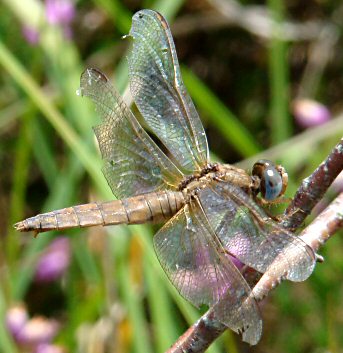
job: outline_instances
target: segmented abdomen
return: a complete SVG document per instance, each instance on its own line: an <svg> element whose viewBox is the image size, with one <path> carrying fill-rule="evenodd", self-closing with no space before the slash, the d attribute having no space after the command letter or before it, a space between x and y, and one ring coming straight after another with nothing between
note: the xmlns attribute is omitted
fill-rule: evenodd
<svg viewBox="0 0 343 353"><path fill-rule="evenodd" d="M164 191L136 196L121 200L117 200L101 203L92 203L70 207L38 215L15 224L15 228L20 231L34 231L38 233L53 230L62 230L77 227L87 227L99 225L132 224L139 224L149 222L159 223L171 218L184 204L184 198L182 192Z"/></svg>

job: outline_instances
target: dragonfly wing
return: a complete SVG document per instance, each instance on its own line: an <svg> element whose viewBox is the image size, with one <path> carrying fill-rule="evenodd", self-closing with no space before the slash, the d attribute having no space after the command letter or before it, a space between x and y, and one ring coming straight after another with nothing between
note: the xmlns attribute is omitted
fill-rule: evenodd
<svg viewBox="0 0 343 353"><path fill-rule="evenodd" d="M262 329L262 323L257 305L254 299L249 296L251 292L250 288L238 270L232 263L209 224L199 205L195 201L187 205L173 217L170 221L166 223L154 237L154 244L157 256L164 270L171 281L183 297L188 300L196 306L203 304L213 306L218 320L237 332L245 332L244 339L248 339L250 344L256 344L260 337Z"/></svg>
<svg viewBox="0 0 343 353"><path fill-rule="evenodd" d="M187 175L195 170L200 169L208 162L208 150L207 141L203 126L192 101L182 81L177 57L170 29L165 19L157 12L150 10L143 10L138 12L133 16L130 34L133 39L133 48L128 58L130 83L131 91L136 104L149 128L154 132L173 156L175 161Z"/></svg>
<svg viewBox="0 0 343 353"><path fill-rule="evenodd" d="M102 123L94 128L104 162L103 172L115 196L122 198L158 190L167 186L176 186L182 178L182 174L178 169L165 155L142 128L136 118L110 83L107 77L96 69L89 68L84 71L80 80L80 94L91 98L102 118Z"/></svg>
<svg viewBox="0 0 343 353"><path fill-rule="evenodd" d="M279 273L281 268L285 269L283 276L292 281L302 281L309 277L313 270L315 265L315 256L313 251L307 244L290 232L283 228L266 215L264 211L242 190L233 184L221 182L214 182L211 187L202 191L199 196L201 203L210 222L225 248L242 262L263 273L269 270Z"/></svg>

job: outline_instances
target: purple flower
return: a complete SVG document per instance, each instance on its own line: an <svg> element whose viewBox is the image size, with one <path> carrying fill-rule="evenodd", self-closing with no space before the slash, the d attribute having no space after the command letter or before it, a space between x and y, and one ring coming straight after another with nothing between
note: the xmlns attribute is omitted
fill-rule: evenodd
<svg viewBox="0 0 343 353"><path fill-rule="evenodd" d="M38 345L35 351L35 353L65 353L65 350L60 346L52 344L43 343Z"/></svg>
<svg viewBox="0 0 343 353"><path fill-rule="evenodd" d="M48 24L56 25L60 25L63 30L65 38L71 38L72 34L71 23L75 16L75 8L73 2L69 0L45 0L46 8L46 16Z"/></svg>
<svg viewBox="0 0 343 353"><path fill-rule="evenodd" d="M59 237L54 240L43 253L41 257L38 261L36 269L35 278L37 281L46 282L50 282L58 279L64 274L70 263L71 252L69 239L65 237Z"/></svg>
<svg viewBox="0 0 343 353"><path fill-rule="evenodd" d="M321 125L330 120L331 119L331 115L327 107L320 103L316 101L309 99L298 99L293 102L292 108L295 119L300 126L306 128Z"/></svg>
<svg viewBox="0 0 343 353"><path fill-rule="evenodd" d="M58 333L59 325L57 321L39 316L34 317L30 319L29 318L26 308L23 304L17 304L8 310L6 314L6 325L9 331L12 335L14 339L20 347L30 348L30 353L35 347L36 349L40 345L49 343L56 335ZM41 352L52 353L61 353L63 350L50 351L46 350Z"/></svg>
<svg viewBox="0 0 343 353"><path fill-rule="evenodd" d="M50 320L46 318L40 316L36 316L29 320L23 327L17 336L17 341L22 344L29 345L36 345L50 342L56 335L58 333L59 325L56 320Z"/></svg>
<svg viewBox="0 0 343 353"><path fill-rule="evenodd" d="M46 16L48 23L52 24L56 24L69 25L72 21L75 15L75 8L73 3L69 0L46 0Z"/></svg>
<svg viewBox="0 0 343 353"><path fill-rule="evenodd" d="M32 45L36 45L39 41L40 34L39 33L36 29L32 27L27 25L23 25L22 30L23 35L27 42Z"/></svg>
<svg viewBox="0 0 343 353"><path fill-rule="evenodd" d="M22 304L17 304L9 309L6 314L6 325L9 331L15 339L16 338L17 338L20 332L28 321L28 314L24 305Z"/></svg>

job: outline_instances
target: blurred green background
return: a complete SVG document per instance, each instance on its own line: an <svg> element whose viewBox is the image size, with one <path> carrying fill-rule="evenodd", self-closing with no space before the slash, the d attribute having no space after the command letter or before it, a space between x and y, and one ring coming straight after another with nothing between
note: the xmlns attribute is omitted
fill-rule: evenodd
<svg viewBox="0 0 343 353"><path fill-rule="evenodd" d="M302 179L311 173L339 140L343 132L343 66L342 33L343 4L334 0L289 1L271 0L267 2L210 0L166 1L111 0L69 1L1 0L0 5L0 245L0 312L4 319L14 305L25 305L29 318L40 316L58 321L59 328L52 347L63 347L68 352L164 352L201 314L182 299L168 281L157 261L152 246L152 237L157 228L146 226L116 227L75 230L62 233L71 242L71 260L60 277L47 283L36 280L36 267L52 240L62 234L50 232L35 239L29 234L19 234L13 230L12 223L41 212L96 200L108 200L113 198L100 169L101 163L91 127L98 122L93 105L75 95L81 72L88 66L97 67L110 76L121 93L127 88L127 66L125 57L129 42L120 38L129 31L132 14L143 7L159 10L170 22L185 83L200 113L214 158L234 163L244 160L242 165L249 170L252 161L262 156L282 163L291 175L287 196L291 197ZM326 260L304 284L283 283L261 305L264 321L263 338L256 347L250 347L228 331L210 347L209 352L343 352L343 241L337 234L321 251ZM0 352L38 352L36 345L23 343L0 321ZM342 181L329 191L322 205L327 204L342 188ZM303 105L304 99L310 99L313 106ZM310 117L304 123L303 115Z"/></svg>

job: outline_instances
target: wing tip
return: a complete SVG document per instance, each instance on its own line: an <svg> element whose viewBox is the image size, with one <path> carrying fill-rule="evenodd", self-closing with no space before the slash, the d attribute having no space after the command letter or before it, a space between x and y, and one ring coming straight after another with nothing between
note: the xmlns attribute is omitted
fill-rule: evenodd
<svg viewBox="0 0 343 353"><path fill-rule="evenodd" d="M84 87L84 83L85 83L90 86L93 80L96 82L100 81L105 82L107 83L109 80L107 76L100 70L96 68L93 68L89 67L91 68L86 68L82 73L80 78L80 82L81 86L79 90L82 91Z"/></svg>
<svg viewBox="0 0 343 353"><path fill-rule="evenodd" d="M260 340L262 335L262 331L263 323L261 319L254 325L252 326L248 325L242 329L241 333L242 335L242 340L250 345L256 345Z"/></svg>

